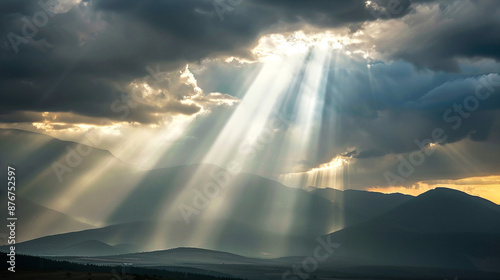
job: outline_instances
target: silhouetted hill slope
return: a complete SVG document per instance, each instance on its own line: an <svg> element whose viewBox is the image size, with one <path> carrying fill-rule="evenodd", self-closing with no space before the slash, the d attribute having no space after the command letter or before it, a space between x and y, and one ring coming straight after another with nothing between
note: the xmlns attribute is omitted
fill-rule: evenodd
<svg viewBox="0 0 500 280"><path fill-rule="evenodd" d="M16 195L15 203L16 205L16 216L18 219L16 222L16 241L21 242L44 236L83 230L86 229L95 228L93 226L80 222L69 216L37 204L31 201ZM0 205L7 205L7 193L3 191L0 191ZM8 211L1 211L0 218L5 221L8 216ZM0 239L2 243L0 245L6 244L6 239Z"/></svg>
<svg viewBox="0 0 500 280"><path fill-rule="evenodd" d="M273 261L264 259L244 257L240 255L219 251L187 247L174 248L174 249L137 253L103 256L99 257L99 262L102 263L133 262L135 265L160 266L187 265L192 264L263 264ZM76 261L84 263L88 262L89 258L71 258L72 261Z"/></svg>
<svg viewBox="0 0 500 280"><path fill-rule="evenodd" d="M3 160L18 165L18 194L73 216L108 225L102 228L49 236L18 244L19 252L44 255L67 255L69 247L75 255L106 255L116 249L124 250L147 251L180 247L197 247L231 252L249 256L273 256L308 255L315 246L315 236L331 233L342 240L343 245L339 252L353 258L362 258L365 263L411 263L404 251L413 252L419 262L424 255L435 254L422 264L430 265L434 259L447 259L448 254L468 255L473 248L479 248L474 256L482 256L495 249L498 230L498 206L486 200L449 190L438 189L414 198L402 195L386 195L361 191L307 190L289 188L279 183L251 174L231 174L226 170L213 165L199 164L152 170L141 170L122 162L107 151L93 149L60 183L51 166L54 162L65 162L69 150L82 146L33 133L0 129L0 154ZM197 212L185 220L180 207L190 207ZM450 262L451 267L459 262L465 265L472 265L467 259L461 258ZM214 194L207 196L206 186L216 187ZM94 242L91 250L86 251L85 242ZM203 207L194 206L204 200ZM459 244L458 241L478 246Z"/></svg>
<svg viewBox="0 0 500 280"><path fill-rule="evenodd" d="M359 264L419 267L437 267L448 268L477 269L478 263L472 259L481 259L487 262L496 261L500 268L500 213L496 210L497 204L453 190L440 188L425 193L393 209L382 215L367 222L355 225L333 233L326 237L342 244L336 253L337 258L348 259Z"/></svg>
<svg viewBox="0 0 500 280"><path fill-rule="evenodd" d="M139 221L166 220L179 220L183 218L179 208L184 205L192 208L198 193L205 193L204 188L209 184L219 184L213 175L220 177L229 176L227 185L219 188L220 193L213 199L219 201L224 200L233 207L222 213L220 220L233 220L255 226L260 230L281 232L292 231L299 235L304 233L310 235L324 234L362 220L357 213L302 190L288 188L276 182L252 174L230 174L225 170L213 165L197 164L151 170L142 170L121 162L109 152L70 142L62 141L39 134L14 130L0 130L0 156L4 162L17 166L18 194L71 216L81 218L92 223L106 225ZM194 215L189 219L196 220L206 219L205 214L219 204L210 202L199 215ZM89 150L88 154L81 156L80 164L68 165L68 159L74 159L74 151ZM55 163L63 164L72 171L64 173L60 182L54 168ZM257 208L249 198L258 199L261 203Z"/></svg>
<svg viewBox="0 0 500 280"><path fill-rule="evenodd" d="M395 224L408 230L419 232L500 232L500 207L493 202L461 192L456 190L444 188L436 188L425 193L411 200L404 204L389 211L387 214L377 218L373 221L382 224Z"/></svg>
<svg viewBox="0 0 500 280"><path fill-rule="evenodd" d="M4 169L9 165L16 167L16 191L17 195L72 217L77 217L92 224L102 224L102 211L89 211L89 208L96 209L96 205L108 205L112 199L111 193L104 193L107 191L114 192L116 197L126 189L128 181L137 169L123 162L115 157L108 151L98 149L68 141L64 141L40 134L18 130L0 129L0 160ZM0 180L6 181L7 172L0 172ZM98 176L99 172L105 172L106 176Z"/></svg>
<svg viewBox="0 0 500 280"><path fill-rule="evenodd" d="M267 254L278 256L294 252L299 253L308 242L315 237L358 223L366 218L357 207L365 207L366 201L353 199L348 206L301 189L289 188L277 182L253 174L232 174L214 165L198 164L151 170L142 170L122 162L106 151L33 133L13 130L1 130L0 153L6 161L18 166L18 193L70 215L104 225L124 224L118 236L124 230L138 231L126 225L135 222L146 222L165 221L166 234L159 243L170 247L195 246L224 250L252 255ZM94 237L80 238L59 244L55 242L41 243L28 249L31 254L57 254L66 248L80 242L95 240L111 245L123 243L146 249L164 249L169 247L151 247L138 239L128 238L113 240L106 235L98 234ZM82 157L79 164L70 166L71 172L64 174L63 180L59 181L53 167L54 163L67 164L74 152L82 149L92 151ZM197 212L187 218L180 212L181 207L192 209ZM207 197L207 185L216 186L216 195ZM205 232L205 237L190 237L192 232ZM157 229L150 229L146 234L157 235ZM202 208L194 206L201 201L206 204ZM293 249L288 249L292 242L296 243ZM243 246L239 239L247 242ZM50 248L47 244L53 244L54 248ZM109 228L98 232L107 232Z"/></svg>
<svg viewBox="0 0 500 280"><path fill-rule="evenodd" d="M336 204L342 205L360 215L366 220L376 217L408 201L413 198L413 196L396 193L394 194L386 194L357 190L352 190L350 189L342 191L337 189L327 188L320 189L311 187L309 191L314 194L321 196L331 201Z"/></svg>
<svg viewBox="0 0 500 280"><path fill-rule="evenodd" d="M71 255L75 252L80 252L80 254L89 255L87 256L101 255L105 254L108 255L112 255L121 254L133 251L135 249L131 246L112 246L100 241L94 240L87 240L68 247L58 251L58 254L63 255Z"/></svg>
<svg viewBox="0 0 500 280"><path fill-rule="evenodd" d="M20 253L34 255L63 256L71 255L76 256L99 256L115 254L106 248L96 247L90 252L83 247L76 245L93 240L101 242L115 247L120 244L132 244L135 252L158 250L160 246L175 247L196 247L231 252L249 256L282 256L291 254L296 255L305 254L314 243L314 238L287 234L278 234L257 229L249 225L233 221L212 221L225 226L219 232L209 236L205 234L201 228L199 233L195 224L188 225L182 221L171 221L169 222L139 222L113 225L101 228L44 237L17 244L15 249ZM201 238L195 238L196 233L202 234ZM0 250L8 250L4 245ZM155 244L159 242L164 245ZM99 248L104 249L99 252Z"/></svg>

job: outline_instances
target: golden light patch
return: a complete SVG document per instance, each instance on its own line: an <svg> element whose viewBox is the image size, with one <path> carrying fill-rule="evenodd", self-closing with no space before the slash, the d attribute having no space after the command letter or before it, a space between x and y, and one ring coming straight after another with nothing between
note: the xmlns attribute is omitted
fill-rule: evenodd
<svg viewBox="0 0 500 280"><path fill-rule="evenodd" d="M454 180L434 180L422 181L417 183L411 187L400 186L382 187L374 187L366 189L369 191L385 193L401 193L416 196L438 187L448 188L458 190L474 196L478 196L491 201L497 204L500 204L500 176L494 176L472 177Z"/></svg>

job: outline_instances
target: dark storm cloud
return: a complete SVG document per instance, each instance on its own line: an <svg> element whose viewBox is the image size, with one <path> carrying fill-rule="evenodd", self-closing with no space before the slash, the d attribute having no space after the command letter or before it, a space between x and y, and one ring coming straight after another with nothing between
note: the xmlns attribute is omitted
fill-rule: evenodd
<svg viewBox="0 0 500 280"><path fill-rule="evenodd" d="M355 158L361 159L365 158L369 158L376 157L384 156L385 154L383 151L379 150L365 150L360 152L358 153L360 154L355 155Z"/></svg>
<svg viewBox="0 0 500 280"><path fill-rule="evenodd" d="M500 93L500 64L492 74L476 75L419 71L406 62L373 65L367 73L363 73L362 67L351 66L359 69L356 79L344 84L342 75L329 81L332 88L330 93L333 110L325 112L322 124L322 138L329 141L320 141L318 154L314 159L317 166L350 149L355 149L354 162L350 167L351 176L348 187L379 186L389 185L383 175L388 171L397 174L401 155L408 160L409 154L416 152L422 153L426 144L436 142L433 138L433 131L437 129L443 133L443 138L440 144L442 148L430 156L426 156L423 164L414 167L416 171L399 184L409 186L416 182L432 178L460 178L498 174L498 166L495 159L499 157L498 141L500 133L499 119Z"/></svg>
<svg viewBox="0 0 500 280"><path fill-rule="evenodd" d="M312 151L295 163L302 170L317 167L340 155L353 158L356 163L352 166L352 186L387 185L383 175L385 171L397 169L397 157L402 155L408 158L408 154L421 149L418 144L432 138L432 131L437 128L443 129L446 138L440 145L444 147L463 147L463 142L478 148L483 144L491 145L492 141L499 141L500 129L498 125L500 104L500 76L494 73L500 72L500 64L482 63L466 66L471 69L460 74L419 70L410 63L403 61L371 64L369 69L365 60L357 56L350 57L340 52L333 55L328 74L322 118L314 123L319 126L318 137L310 139ZM273 160L264 162L258 156L253 164L265 172L289 173L282 167L290 163L288 157L280 158L280 150L287 144L282 136L287 133L285 127L276 134L273 142L268 144L261 153L272 156ZM440 178L439 174L457 178L465 174L445 160L433 157L427 160L412 177L407 179L407 184L425 179L426 173L432 178ZM210 81L209 86L215 91L234 87L234 83L241 83L235 79L217 80L216 75L226 70L214 67L216 73L199 71L200 80ZM477 108L472 107L472 102L465 107L464 102L475 96L477 88L482 95L488 95L487 99L479 100ZM488 160L478 165L487 173L495 170L496 166L490 155ZM482 150L476 154L472 153L467 155L469 161L479 162L486 151ZM251 72L255 66L250 65L235 69L233 75ZM202 140L207 131L192 130L189 136ZM455 104L463 106L469 114L463 118L454 108ZM293 108L297 106L294 98L289 98L290 104L278 104L281 106ZM467 175L485 175L477 170L471 170ZM490 149L491 154L499 157L498 149ZM442 116L450 109L450 121ZM180 154L190 154L189 147L185 147L186 151ZM460 126L456 125L459 116ZM296 92L292 87L289 92ZM386 159L396 158L391 162Z"/></svg>
<svg viewBox="0 0 500 280"><path fill-rule="evenodd" d="M439 5L431 2L412 11L410 15L402 21L408 26L399 32L394 32L375 40L381 51L385 53L390 57L396 59L403 59L411 62L421 68L427 68L438 70L460 72L459 59L468 58L472 59L483 58L491 58L500 61L500 6L498 1L490 0L484 1L437 1Z"/></svg>
<svg viewBox="0 0 500 280"><path fill-rule="evenodd" d="M133 80L148 75L146 67L161 64L163 71L171 71L187 63L221 55L250 56L248 52L259 36L269 32L291 30L305 23L321 27L352 26L362 26L362 22L375 20L374 11L362 1L275 1L245 0L231 10L223 11L225 21L221 22L213 1L149 1L84 1L67 11L52 15L34 1L3 1L1 18L4 37L0 67L2 100L0 110L51 111L74 112L83 115L117 118L116 114L110 110L110 104L125 93L122 86ZM466 19L476 19L481 15L487 20L461 21L439 33L429 42L408 48L400 48L390 56L404 58L418 65L446 68L456 56L474 57L479 56L497 58L496 45L499 41L495 16L496 6L493 2L473 4L478 8L472 15L465 15ZM398 18L410 12L409 1L399 1L401 11L390 18ZM29 42L14 41L19 53L13 52L12 37L6 37L11 33L17 34ZM39 27L35 23L43 20L33 16L45 12L48 21ZM444 3L441 7L444 14L454 16L454 11L448 12ZM34 34L33 38L24 37L22 29ZM388 6L388 1L376 1L380 7ZM469 27L463 32L452 32L465 25ZM417 26L415 33L424 32ZM142 121L130 117L130 121ZM453 43L453 48L446 47Z"/></svg>
<svg viewBox="0 0 500 280"><path fill-rule="evenodd" d="M163 72L177 69L186 63L222 55L249 56L249 50L259 36L268 32L292 29L304 23L327 27L356 23L375 19L363 1L243 1L231 11L223 11L225 21L221 22L213 1L184 0L160 1L86 1L70 6L47 0L41 7L37 1L1 1L1 32L5 38L1 46L0 89L2 97L1 110L45 111L73 112L83 115L117 118L116 114L110 110L110 104L124 94L123 86L133 80L148 75L145 67L160 64ZM401 6L407 9L409 1L402 1ZM130 117L129 121L142 121Z"/></svg>
<svg viewBox="0 0 500 280"><path fill-rule="evenodd" d="M499 130L494 124L498 117L494 112L500 110L500 77L497 73L477 76L459 75L447 73L420 72L407 63L377 64L364 72L362 65L355 66L356 61L349 61L344 71L358 72L349 74L352 78L348 79L339 71L331 71L329 84L330 88L327 110L332 107L332 112L324 112L322 137L330 139L335 143L323 142L320 154L323 161L340 153L350 145L355 146L358 152L357 158L379 157L389 154L406 153L420 148L414 142L429 137L434 128L442 128L448 136L443 144L456 142L466 138L476 141L486 141L494 130Z"/></svg>
<svg viewBox="0 0 500 280"><path fill-rule="evenodd" d="M426 180L451 179L458 179L472 177L477 177L495 175L499 175L498 164L498 157L500 154L500 147L498 143L486 142L476 142L468 140L455 143L442 149L437 149L429 156L424 156L421 164L417 165L409 164L414 171L406 177L401 176L398 169L401 163L401 157L407 162L409 162L409 153L383 158L369 158L362 160L358 160L351 166L352 172L350 177L349 186L355 188L363 188L367 186L375 186L386 187L392 185L396 185L411 186L417 182ZM402 177L403 181L392 182L388 182L384 175L387 171L395 175Z"/></svg>

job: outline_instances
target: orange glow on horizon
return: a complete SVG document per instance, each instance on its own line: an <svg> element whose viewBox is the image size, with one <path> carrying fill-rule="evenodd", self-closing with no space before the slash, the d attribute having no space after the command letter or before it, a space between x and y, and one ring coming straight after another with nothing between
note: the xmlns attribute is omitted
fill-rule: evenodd
<svg viewBox="0 0 500 280"><path fill-rule="evenodd" d="M464 192L470 195L481 197L500 205L500 176L486 176L482 177L473 177L454 180L432 180L419 182L410 187L401 186L379 187L371 187L366 190L368 191L386 193L399 193L417 196L430 190L440 187L453 189Z"/></svg>

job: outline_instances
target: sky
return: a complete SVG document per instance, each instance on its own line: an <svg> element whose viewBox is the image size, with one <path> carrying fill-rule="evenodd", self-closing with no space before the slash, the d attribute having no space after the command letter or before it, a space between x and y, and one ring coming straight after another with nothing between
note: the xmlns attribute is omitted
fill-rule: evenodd
<svg viewBox="0 0 500 280"><path fill-rule="evenodd" d="M0 2L1 38L0 51L0 128L13 128L33 131L106 149L125 162L146 168L156 168L196 163L213 163L225 168L236 162L247 172L271 178L291 187L313 186L417 194L438 186L447 186L499 202L500 170L500 5L499 1L416 1L380 0L376 1L234 0L106 0L61 0ZM89 134L101 135L99 143L89 142Z"/></svg>

